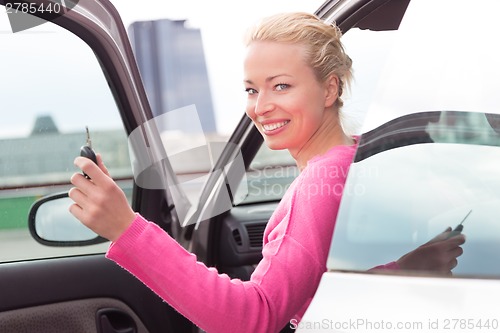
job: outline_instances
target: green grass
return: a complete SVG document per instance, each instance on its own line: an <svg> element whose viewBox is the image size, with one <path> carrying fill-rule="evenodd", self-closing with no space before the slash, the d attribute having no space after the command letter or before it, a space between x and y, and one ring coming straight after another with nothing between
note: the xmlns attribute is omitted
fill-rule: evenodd
<svg viewBox="0 0 500 333"><path fill-rule="evenodd" d="M30 207L37 198L33 196L27 197L19 197L0 199L0 230L5 229L23 228L27 228L28 224L28 215Z"/></svg>

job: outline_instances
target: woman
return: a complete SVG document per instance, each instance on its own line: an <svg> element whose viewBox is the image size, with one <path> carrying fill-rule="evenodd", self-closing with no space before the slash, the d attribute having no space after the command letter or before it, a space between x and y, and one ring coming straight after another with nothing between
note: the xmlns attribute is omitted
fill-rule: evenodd
<svg viewBox="0 0 500 333"><path fill-rule="evenodd" d="M207 332L277 332L293 319L299 321L314 294L324 271L334 225L347 172L356 148L356 138L348 136L343 130L340 121L341 95L351 78L351 60L345 53L340 40L341 34L337 27L324 23L313 15L302 13L275 15L264 20L250 32L247 41L247 53L244 63L244 83L248 96L247 115L251 118L271 149L288 149L301 171L284 196L270 220L264 234L263 257L248 282L232 279L196 261L196 257L186 251L166 233L131 210L123 193L109 176L99 155L98 167L87 159L79 157L74 161L91 179L75 174L71 180L75 187L70 192L70 196L76 203L69 208L76 217L95 232L112 241L107 256L136 276L182 314Z"/></svg>

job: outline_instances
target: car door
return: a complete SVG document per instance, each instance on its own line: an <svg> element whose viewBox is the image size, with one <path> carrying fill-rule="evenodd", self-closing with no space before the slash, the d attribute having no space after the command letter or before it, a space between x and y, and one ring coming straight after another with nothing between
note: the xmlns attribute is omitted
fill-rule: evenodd
<svg viewBox="0 0 500 333"><path fill-rule="evenodd" d="M2 100L0 134L0 332L190 332L193 325L129 274L104 258L107 242L91 246L49 247L38 244L29 234L27 224L30 207L38 198L67 191L70 187L69 178L75 170L72 162L86 141L85 127L88 127L94 148L106 155L110 172L127 194L135 209L168 228L168 220L161 218L162 210L154 207L167 207L164 191L143 189L134 185L128 147L128 134L152 116L140 79L126 32L114 7L107 1L79 1L68 3L37 1L18 3L1 0L0 4L8 16L2 17L0 40L2 70L0 94Z"/></svg>

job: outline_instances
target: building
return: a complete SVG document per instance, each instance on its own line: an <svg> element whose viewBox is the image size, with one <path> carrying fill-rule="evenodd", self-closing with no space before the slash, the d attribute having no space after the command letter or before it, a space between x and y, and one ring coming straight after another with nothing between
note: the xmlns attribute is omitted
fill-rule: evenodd
<svg viewBox="0 0 500 333"><path fill-rule="evenodd" d="M80 171L74 166L73 160L80 154L80 149L86 142L86 133L84 127L80 132L61 133L50 115L44 115L37 118L30 135L25 137L7 138L0 139L0 189L19 186L35 186L48 184L67 183L74 172ZM131 177L132 173L126 134L124 130L119 128L99 131L92 131L93 147L106 158L106 165L115 178Z"/></svg>
<svg viewBox="0 0 500 333"><path fill-rule="evenodd" d="M200 30L185 27L185 20L175 20L161 19L163 20L134 22L129 28L129 35L149 101L155 116L190 105L195 104L204 134L216 132L216 126L211 93ZM167 126L168 130L179 130L183 132L197 132L199 128L193 128L193 119L189 116L182 115L173 118Z"/></svg>

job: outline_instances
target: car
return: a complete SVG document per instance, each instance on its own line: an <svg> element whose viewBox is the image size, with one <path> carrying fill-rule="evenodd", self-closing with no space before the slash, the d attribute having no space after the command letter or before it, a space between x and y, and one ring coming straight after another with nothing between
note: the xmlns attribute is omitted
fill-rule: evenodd
<svg viewBox="0 0 500 333"><path fill-rule="evenodd" d="M7 11L19 10L20 17L8 16L18 33L2 35L0 57L4 66L0 89L8 116L1 130L0 191L0 253L0 332L198 332L195 326L129 274L103 257L108 243L80 226L68 213L69 176L76 171L71 162L87 143L103 155L111 174L123 188L135 210L161 226L201 261L232 277L247 280L261 257L262 233L271 214L298 171L286 152L269 152L250 120L243 115L228 139L205 135L172 141L178 133L164 128L168 114L155 114L152 95L146 90L147 74L140 71L130 40L116 8L107 1L80 0L56 7L54 2L38 0L19 3L0 0ZM355 81L345 105L345 128L359 136L359 147L345 186L326 270L313 300L300 323L292 320L283 331L322 332L393 330L398 331L472 331L498 329L498 306L495 301L498 279L496 222L498 177L495 171L499 145L498 52L494 14L498 6L495 1L395 0L327 0L317 9L316 15L341 27L346 51L353 58ZM433 272L370 269L388 263L426 242L447 228L461 224L467 240L452 277ZM13 130L30 122L26 109L43 112L21 137ZM205 156L197 169L181 169L192 156ZM26 13L32 9L34 15L49 21L32 30L20 31L41 23ZM183 108L178 111L199 117L198 109ZM50 115L57 110L62 117L57 122ZM91 68L82 76L77 67Z"/></svg>

